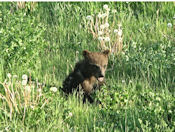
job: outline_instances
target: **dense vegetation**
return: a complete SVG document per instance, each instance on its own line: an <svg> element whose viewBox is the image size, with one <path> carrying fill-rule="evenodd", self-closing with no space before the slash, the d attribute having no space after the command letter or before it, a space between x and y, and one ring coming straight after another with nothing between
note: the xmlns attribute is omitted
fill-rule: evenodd
<svg viewBox="0 0 175 132"><path fill-rule="evenodd" d="M99 2L89 2L81 3L76 2L70 3L66 2L40 3L19 3L14 2L10 3L0 3L0 102L0 130L3 131L98 131L164 131L171 132L175 131L175 2L158 3L130 2L126 3L116 2L105 3ZM69 96L67 100L59 89L64 79L72 69L77 61L82 58L82 51L85 49L92 51L100 51L99 44L99 40L93 37L87 26L88 21L87 16L93 17L104 9L104 5L108 5L109 13L109 27L112 27L112 23L116 21L110 34L114 34L113 31L118 28L118 23L122 24L122 50L116 54L111 53L106 78L106 84L102 86L101 90L94 93L92 97L100 99L103 105L91 104L83 104L76 95ZM116 12L113 18L114 11Z"/></svg>

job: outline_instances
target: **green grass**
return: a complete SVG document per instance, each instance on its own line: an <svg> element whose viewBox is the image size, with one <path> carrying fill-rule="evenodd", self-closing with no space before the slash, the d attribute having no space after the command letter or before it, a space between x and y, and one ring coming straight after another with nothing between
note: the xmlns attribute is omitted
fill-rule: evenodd
<svg viewBox="0 0 175 132"><path fill-rule="evenodd" d="M175 12L175 2L154 3L144 2L122 2L76 2L72 3L68 2L60 3L62 2L44 3L38 3L33 7L29 2L25 8L16 9L16 3L0 3L0 18L2 18L0 22L2 28L0 30L0 97L0 131L97 131L165 131L170 132L175 130L175 66L175 19L173 19ZM82 59L82 51L85 49L92 51L101 51L98 47L99 41L93 38L91 33L89 33L85 25L87 24L86 16L96 14L103 9L103 4L107 4L111 10L116 9L117 11L115 18L116 23L115 28L117 28L118 21L122 23L123 37L123 51L116 56L110 55L108 69L106 73L106 84L102 86L100 91L93 92L93 97L98 99L102 102L103 106L94 104L83 104L80 98L75 95L65 98L61 91L54 92L50 91L50 87L61 87L63 81L72 69L77 61ZM27 96L26 86L21 86L22 74L27 74L35 83L30 93L30 97ZM17 78L7 78L8 73L19 76ZM109 16L109 24L113 23L113 18ZM47 85L45 86L40 86L37 81ZM172 24L172 28L167 26L168 22ZM41 97L39 91L40 87L42 92ZM38 100L35 103L35 99L39 96ZM24 102L29 98L30 102ZM9 104L13 104L11 108ZM11 91L8 94L7 90Z"/></svg>

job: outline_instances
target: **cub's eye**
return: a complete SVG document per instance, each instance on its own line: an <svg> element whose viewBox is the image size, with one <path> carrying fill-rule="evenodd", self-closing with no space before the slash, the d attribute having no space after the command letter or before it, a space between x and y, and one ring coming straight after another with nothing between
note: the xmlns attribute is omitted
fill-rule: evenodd
<svg viewBox="0 0 175 132"><path fill-rule="evenodd" d="M100 66L94 65L93 64L93 68L98 69L99 67Z"/></svg>
<svg viewBox="0 0 175 132"><path fill-rule="evenodd" d="M96 64L91 64L92 68L95 69L99 69L99 66L95 65Z"/></svg>

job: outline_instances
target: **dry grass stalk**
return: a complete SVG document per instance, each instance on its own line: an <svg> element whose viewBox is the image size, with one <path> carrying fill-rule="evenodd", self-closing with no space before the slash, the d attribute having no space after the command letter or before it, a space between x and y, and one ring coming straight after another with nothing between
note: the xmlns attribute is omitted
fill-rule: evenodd
<svg viewBox="0 0 175 132"><path fill-rule="evenodd" d="M38 2L30 2L20 1L22 2L18 1L20 2L16 2L16 8L17 10L22 9L30 9L28 10L33 11L34 10L37 3Z"/></svg>
<svg viewBox="0 0 175 132"><path fill-rule="evenodd" d="M88 32L90 32L93 36L94 39L98 39L99 41L99 45L98 45L101 50L108 49L110 49L113 54L117 54L121 52L123 47L122 27L121 23L117 24L116 23L116 10L113 10L112 12L113 14L112 19L113 21L111 25L109 24L110 10L107 5L104 5L104 9L105 11L106 12L102 13L101 12L97 15L88 16L86 17L88 21L86 27L87 25ZM118 26L118 29L115 29L116 26Z"/></svg>
<svg viewBox="0 0 175 132"><path fill-rule="evenodd" d="M28 83L25 84L23 79L21 83L21 81L13 80L13 78L9 78L8 81L6 80L2 83L1 81L0 83L3 87L4 91L4 93L0 93L0 100L3 101L3 105L2 107L6 108L7 106L6 112L9 113L10 117L11 120L13 112L17 112L19 114L23 114L23 120L25 119L25 115L26 111L27 110L31 108L34 109L40 103L42 99L46 100L42 93L42 89L43 87L42 85L38 83L35 86L35 83L31 82L30 82L28 86ZM46 104L45 102L44 105L42 105L43 108L45 104ZM25 79L27 79L26 77ZM23 85L22 83L23 81Z"/></svg>

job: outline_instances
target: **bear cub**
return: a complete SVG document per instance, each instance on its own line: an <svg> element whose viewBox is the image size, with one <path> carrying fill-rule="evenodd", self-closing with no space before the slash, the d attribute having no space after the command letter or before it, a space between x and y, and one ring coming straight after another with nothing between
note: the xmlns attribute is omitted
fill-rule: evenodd
<svg viewBox="0 0 175 132"><path fill-rule="evenodd" d="M93 103L94 101L90 95L94 89L98 86L102 85L104 82L105 73L108 63L108 58L110 51L108 50L106 50L102 52L91 52L87 50L84 50L83 53L84 59L76 63L74 70L70 73L64 81L63 83L63 87L62 89L67 95L72 93L76 90L79 91L79 85L81 85L81 89L83 90L83 96L84 94L83 101L84 103L87 99L90 103Z"/></svg>

